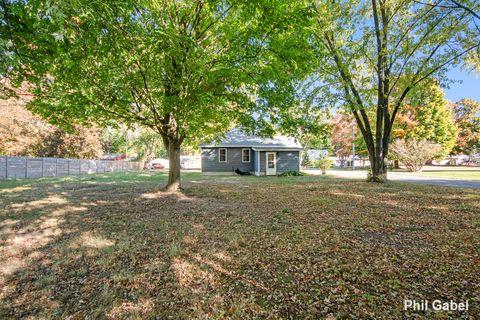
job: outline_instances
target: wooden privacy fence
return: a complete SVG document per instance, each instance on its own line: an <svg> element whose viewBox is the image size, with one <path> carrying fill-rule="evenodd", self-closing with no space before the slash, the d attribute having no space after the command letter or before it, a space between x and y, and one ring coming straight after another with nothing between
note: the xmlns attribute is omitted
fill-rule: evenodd
<svg viewBox="0 0 480 320"><path fill-rule="evenodd" d="M99 173L136 170L141 169L141 165L139 162L100 160L86 160L74 159L52 158L9 157L5 156L0 156L0 179L17 178L32 178L49 177Z"/></svg>

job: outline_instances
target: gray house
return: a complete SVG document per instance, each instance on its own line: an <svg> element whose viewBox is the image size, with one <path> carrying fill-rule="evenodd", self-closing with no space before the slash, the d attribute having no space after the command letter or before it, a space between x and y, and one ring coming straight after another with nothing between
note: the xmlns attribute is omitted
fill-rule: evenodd
<svg viewBox="0 0 480 320"><path fill-rule="evenodd" d="M232 174L236 169L256 175L277 175L287 171L299 171L300 167L302 146L292 138L281 136L277 136L273 138L263 138L256 136L246 134L238 129L234 129L228 133L224 139L218 143L206 144L201 144L202 154L201 159L202 173L207 174Z"/></svg>

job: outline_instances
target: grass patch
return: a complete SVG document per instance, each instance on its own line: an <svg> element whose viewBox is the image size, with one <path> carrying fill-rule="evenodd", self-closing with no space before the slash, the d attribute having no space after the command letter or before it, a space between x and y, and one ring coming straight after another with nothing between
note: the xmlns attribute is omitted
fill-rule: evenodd
<svg viewBox="0 0 480 320"><path fill-rule="evenodd" d="M478 286L480 236L480 191L389 182L381 185L321 176L283 177L214 177L193 173L183 173L185 193L175 194L161 192L167 177L161 172L134 172L86 176L0 182L0 318L204 318L325 318L331 316L339 318L466 318L479 314L480 297ZM469 313L405 313L402 309L404 298L415 299L470 300Z"/></svg>
<svg viewBox="0 0 480 320"><path fill-rule="evenodd" d="M463 180L480 181L480 167L452 167L444 166L446 167L425 166L421 172L408 172L404 169L400 170L395 170L395 172L404 173L410 175L414 175L428 177L439 178L454 179Z"/></svg>

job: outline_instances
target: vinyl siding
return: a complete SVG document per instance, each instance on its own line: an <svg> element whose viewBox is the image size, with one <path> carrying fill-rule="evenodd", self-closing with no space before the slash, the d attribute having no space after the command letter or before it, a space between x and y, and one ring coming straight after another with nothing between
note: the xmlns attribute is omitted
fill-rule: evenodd
<svg viewBox="0 0 480 320"><path fill-rule="evenodd" d="M288 171L298 171L299 169L299 151L281 151L277 152L277 173L280 173Z"/></svg>
<svg viewBox="0 0 480 320"><path fill-rule="evenodd" d="M202 165L202 172L232 172L232 166L234 171L237 168L243 171L253 172L253 156L254 152L252 149L250 152L250 163L242 163L242 148L227 148L227 162L219 162L218 153L219 155L218 148L203 148L202 151L202 155L201 159Z"/></svg>
<svg viewBox="0 0 480 320"><path fill-rule="evenodd" d="M279 174L288 171L299 171L299 151L276 151L277 170L277 174ZM263 176L266 171L266 152L261 150L260 155L260 171Z"/></svg>

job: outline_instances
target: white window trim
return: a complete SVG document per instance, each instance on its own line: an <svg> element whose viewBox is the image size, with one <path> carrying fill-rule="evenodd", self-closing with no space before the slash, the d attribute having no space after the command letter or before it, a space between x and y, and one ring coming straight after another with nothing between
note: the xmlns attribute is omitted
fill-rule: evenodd
<svg viewBox="0 0 480 320"><path fill-rule="evenodd" d="M243 147L241 156L242 158L242 163L250 163L251 161L251 149L249 148L244 148ZM244 161L244 150L248 150L249 154L249 158L248 158L249 160L248 161Z"/></svg>
<svg viewBox="0 0 480 320"><path fill-rule="evenodd" d="M228 153L227 148L219 148L218 151L218 162L223 163L229 162L228 161ZM220 150L225 150L225 161L221 161L220 152Z"/></svg>

